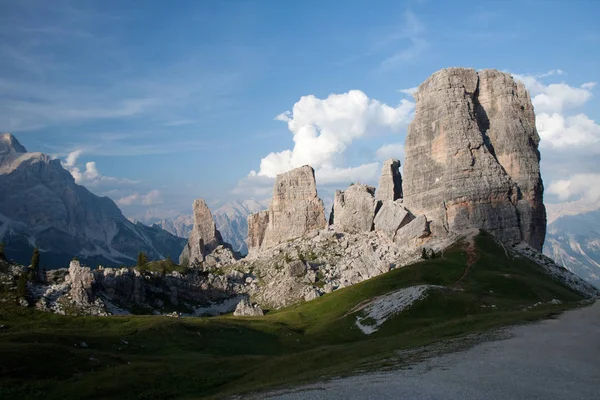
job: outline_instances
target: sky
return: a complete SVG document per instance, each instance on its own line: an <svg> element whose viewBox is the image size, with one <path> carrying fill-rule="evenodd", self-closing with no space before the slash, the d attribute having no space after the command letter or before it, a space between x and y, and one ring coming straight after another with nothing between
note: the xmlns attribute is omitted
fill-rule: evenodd
<svg viewBox="0 0 600 400"><path fill-rule="evenodd" d="M445 67L493 68L511 73L529 88L537 117L546 203L600 205L600 87L600 1L351 1L184 1L136 1L0 0L0 131L13 133L29 151L42 151L60 159L76 180L98 195L111 197L127 215L146 222L190 212L193 199L203 197L213 208L226 201L269 198L275 175L306 163L315 167L320 196L330 205L334 189L344 189L352 182L376 184L384 158L403 158L403 143L415 106L411 92L431 74Z"/></svg>

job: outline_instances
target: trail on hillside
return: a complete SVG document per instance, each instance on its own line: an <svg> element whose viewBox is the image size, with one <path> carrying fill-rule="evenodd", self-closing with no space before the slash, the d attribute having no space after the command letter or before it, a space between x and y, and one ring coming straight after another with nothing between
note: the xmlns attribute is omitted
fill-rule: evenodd
<svg viewBox="0 0 600 400"><path fill-rule="evenodd" d="M454 284L454 289L462 289L462 282L465 280L474 264L476 263L479 257L476 249L475 242L475 235L470 235L465 238L465 249L467 257L466 263L466 267L461 276Z"/></svg>

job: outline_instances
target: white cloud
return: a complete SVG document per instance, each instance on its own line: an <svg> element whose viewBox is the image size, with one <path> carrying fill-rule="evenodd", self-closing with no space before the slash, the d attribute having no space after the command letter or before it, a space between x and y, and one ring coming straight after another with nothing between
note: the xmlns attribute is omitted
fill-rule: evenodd
<svg viewBox="0 0 600 400"><path fill-rule="evenodd" d="M600 173L588 173L586 174L575 174L568 179L559 180L551 183L547 190L548 192L557 196L559 200L563 201L575 199L578 199L593 203L600 201Z"/></svg>
<svg viewBox="0 0 600 400"><path fill-rule="evenodd" d="M536 77L524 75L512 74L515 78L523 82L530 92L536 115L536 126L541 139L541 146L558 148L582 146L598 143L600 139L600 126L584 114L566 115L565 112L583 105L592 98L592 89L596 86L596 82L587 82L578 87L574 87L564 83L557 83L546 85L537 79L540 78L564 74L563 70L552 70Z"/></svg>
<svg viewBox="0 0 600 400"><path fill-rule="evenodd" d="M364 164L356 167L342 168L323 167L315 172L317 183L321 185L330 185L344 183L348 184L352 182L369 183L375 183L381 171L381 165L377 161L372 163Z"/></svg>
<svg viewBox="0 0 600 400"><path fill-rule="evenodd" d="M543 91L532 98L532 102L536 111L544 113L559 113L565 110L579 107L589 100L592 96L591 89L595 85L592 83L585 84L578 88L562 83L557 84L551 84L544 87Z"/></svg>
<svg viewBox="0 0 600 400"><path fill-rule="evenodd" d="M307 164L313 166L317 171L321 168L340 168L341 157L351 143L359 138L384 132L397 131L408 124L414 108L414 102L403 99L396 108L369 98L361 90L353 90L343 94L333 94L325 99L319 99L312 95L304 96L295 104L292 111L278 115L275 119L287 122L295 143L293 149L270 154L262 159L257 175L272 177L289 170Z"/></svg>
<svg viewBox="0 0 600 400"><path fill-rule="evenodd" d="M89 187L96 187L102 184L110 184L114 185L129 184L136 184L137 182L129 179L112 177L103 175L99 172L95 162L93 161L86 162L82 169L81 167L77 166L77 162L80 156L84 151L80 149L78 149L69 153L64 161L61 162L64 168L71 173L76 183Z"/></svg>
<svg viewBox="0 0 600 400"><path fill-rule="evenodd" d="M159 190L152 190L146 194L135 193L131 195L118 199L116 203L120 206L145 205L153 205L162 204L162 196Z"/></svg>
<svg viewBox="0 0 600 400"><path fill-rule="evenodd" d="M418 86L409 88L405 89L402 89L398 90L399 92L407 95L412 96L418 91Z"/></svg>
<svg viewBox="0 0 600 400"><path fill-rule="evenodd" d="M391 158L402 160L404 157L404 145L401 143L394 143L388 144L383 146L376 151L376 158L381 161L384 161Z"/></svg>
<svg viewBox="0 0 600 400"><path fill-rule="evenodd" d="M540 144L559 148L581 146L587 146L593 144L600 143L600 126L583 114L579 114L566 117L557 113L550 114L542 113L536 117L536 125L540 136L542 140Z"/></svg>
<svg viewBox="0 0 600 400"><path fill-rule="evenodd" d="M70 153L69 153L64 163L63 162L63 166L68 167L74 167L77 161L77 160L82 153L82 150L76 150Z"/></svg>

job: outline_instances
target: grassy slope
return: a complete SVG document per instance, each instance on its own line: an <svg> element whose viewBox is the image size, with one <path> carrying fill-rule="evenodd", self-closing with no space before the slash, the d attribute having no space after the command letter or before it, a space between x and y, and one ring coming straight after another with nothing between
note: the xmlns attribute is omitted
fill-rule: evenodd
<svg viewBox="0 0 600 400"><path fill-rule="evenodd" d="M534 320L573 306L582 297L550 279L526 259L509 260L501 247L486 234L476 238L477 260L463 278L467 258L464 246L455 246L439 258L396 270L348 288L342 289L313 301L284 309L259 318L239 318L231 317L173 319L165 317L65 317L16 307L0 302L0 324L8 325L8 329L0 330L0 398L154 398L177 397L185 398L220 397L224 395L299 383L331 376L367 370L403 361L398 351L500 326ZM463 291L449 290L432 291L430 295L387 322L374 335L366 336L354 325L356 314L347 315L348 311L363 301L403 287L424 283L453 287L460 278ZM523 308L539 301L548 301L554 298L566 301L562 306L541 306L525 312ZM74 346L84 341L88 347Z"/></svg>

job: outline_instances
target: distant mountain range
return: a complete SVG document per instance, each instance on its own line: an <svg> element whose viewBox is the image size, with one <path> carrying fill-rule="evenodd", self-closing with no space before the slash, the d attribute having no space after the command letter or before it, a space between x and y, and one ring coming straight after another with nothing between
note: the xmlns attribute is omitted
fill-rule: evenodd
<svg viewBox="0 0 600 400"><path fill-rule="evenodd" d="M253 200L245 200L243 201L233 201L223 205L212 212L217 228L220 232L225 242L231 244L234 250L244 255L248 253L246 241L248 232L247 217L251 214L266 209L270 200L257 201ZM193 218L191 214L189 215L181 215L156 222L155 224L167 231L175 235L182 237L187 237L191 231L193 223Z"/></svg>
<svg viewBox="0 0 600 400"><path fill-rule="evenodd" d="M563 215L556 218L548 225L544 254L552 258L559 264L564 266L589 282L600 288L600 209L575 215Z"/></svg>
<svg viewBox="0 0 600 400"><path fill-rule="evenodd" d="M5 243L7 256L16 261L28 265L34 246L39 247L42 253L42 265L49 269L68 266L69 261L75 256L90 266L105 265L134 265L138 252L144 251L150 259L172 258L177 259L187 240L175 236L156 226L151 227L129 221L111 199L94 195L84 187L75 183L73 176L61 166L60 161L38 152L28 152L12 134L4 133L0 135L0 211L0 240Z"/></svg>

